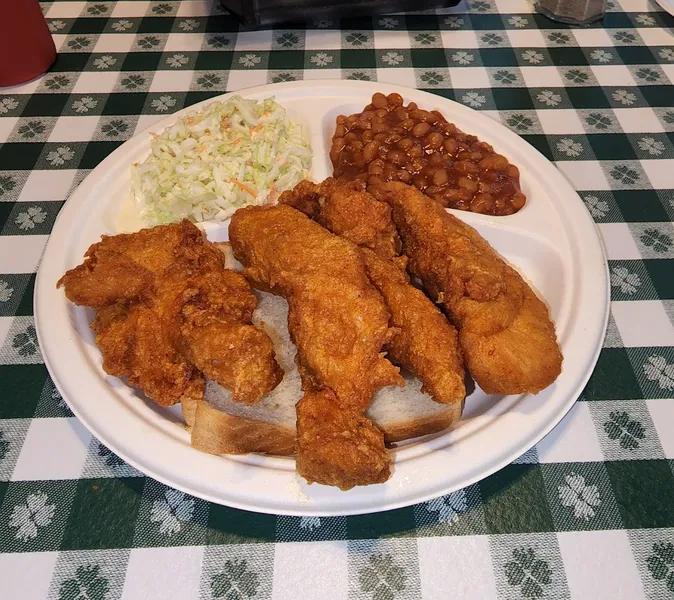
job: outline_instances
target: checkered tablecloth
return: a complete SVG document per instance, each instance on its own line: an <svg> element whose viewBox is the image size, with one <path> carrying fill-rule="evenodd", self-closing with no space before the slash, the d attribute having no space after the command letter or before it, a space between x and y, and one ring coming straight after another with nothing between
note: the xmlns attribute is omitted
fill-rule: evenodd
<svg viewBox="0 0 674 600"><path fill-rule="evenodd" d="M649 0L612 0L603 22L588 28L570 28L533 13L531 0L476 0L439 12L326 21L255 32L241 32L233 19L206 1L82 1L42 2L60 56L50 72L34 82L0 90L0 599L94 600L168 598L282 599L543 598L611 599L665 598L674 597L674 38L674 20ZM596 370L574 409L548 437L513 464L476 485L424 504L377 515L343 518L296 518L251 514L207 503L166 487L134 470L96 441L72 415L47 374L36 339L32 303L35 272L56 215L71 191L111 150L164 115L223 92L271 82L322 78L375 80L422 88L475 108L513 129L555 163L574 185L596 221L608 252L612 298L610 326Z"/></svg>

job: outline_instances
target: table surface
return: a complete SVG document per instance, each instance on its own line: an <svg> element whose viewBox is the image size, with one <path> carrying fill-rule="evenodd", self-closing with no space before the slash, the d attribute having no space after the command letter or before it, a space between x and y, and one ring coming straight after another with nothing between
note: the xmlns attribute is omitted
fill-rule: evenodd
<svg viewBox="0 0 674 600"><path fill-rule="evenodd" d="M203 1L74 1L42 2L60 56L49 74L22 86L0 89L0 583L3 598L111 599L116 598L348 598L387 600L410 598L662 598L674 596L674 87L674 19L649 0L610 1L604 21L589 28L570 28L533 13L530 0L475 0L438 12L314 22L308 25L245 33L215 6ZM612 298L610 325L595 373L572 411L548 437L514 463L480 483L428 503L376 515L342 518L296 518L246 513L202 501L166 487L132 469L92 437L72 415L47 374L36 339L32 303L35 272L56 215L71 191L102 159L125 140L167 114L219 93L271 82L324 78L375 80L425 89L477 109L511 128L551 159L574 185L598 225L608 252Z"/></svg>

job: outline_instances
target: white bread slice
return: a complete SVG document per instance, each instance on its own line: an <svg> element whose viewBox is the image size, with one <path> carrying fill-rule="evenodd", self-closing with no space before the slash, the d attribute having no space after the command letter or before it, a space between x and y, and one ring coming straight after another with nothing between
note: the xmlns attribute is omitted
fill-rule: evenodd
<svg viewBox="0 0 674 600"><path fill-rule="evenodd" d="M255 405L245 405L232 402L230 393L215 382L207 381L205 399L190 402L184 406L186 420L192 420L192 444L196 449L213 454L235 454L258 453L285 456L294 455L295 441L295 403L302 397L300 377L294 362L296 350L290 339L287 326L287 303L283 298L259 291L259 303L253 321L268 333L274 343L278 362L286 373L278 387ZM463 402L453 405L439 404L420 391L421 383L410 375L405 375L406 384L405 388L389 387L378 391L367 414L384 433L387 442L397 442L441 431L460 418Z"/></svg>

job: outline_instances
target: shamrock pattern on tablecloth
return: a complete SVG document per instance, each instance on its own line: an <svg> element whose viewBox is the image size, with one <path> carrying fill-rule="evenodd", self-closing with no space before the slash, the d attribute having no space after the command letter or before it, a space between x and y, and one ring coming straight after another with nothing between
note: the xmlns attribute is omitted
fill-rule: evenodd
<svg viewBox="0 0 674 600"><path fill-rule="evenodd" d="M212 598L224 598L227 600L243 600L256 597L260 584L259 574L250 569L246 560L240 558L225 561L223 571L212 576L210 585Z"/></svg>
<svg viewBox="0 0 674 600"><path fill-rule="evenodd" d="M160 38L153 36L148 36L138 39L137 43L140 48L148 50L157 47L160 43Z"/></svg>
<svg viewBox="0 0 674 600"><path fill-rule="evenodd" d="M368 558L368 565L359 569L358 576L361 591L372 594L372 600L394 600L397 596L399 592L403 592L405 588L406 577L404 567L396 564L391 554L376 553Z"/></svg>
<svg viewBox="0 0 674 600"><path fill-rule="evenodd" d="M15 219L15 222L21 230L30 230L35 228L36 224L40 224L44 222L48 214L40 206L30 206L24 211L19 213Z"/></svg>
<svg viewBox="0 0 674 600"><path fill-rule="evenodd" d="M647 360L643 367L644 373L646 377L649 381L656 381L661 389L669 391L674 390L674 364L669 364L664 357L657 355L651 355Z"/></svg>
<svg viewBox="0 0 674 600"><path fill-rule="evenodd" d="M321 526L321 518L313 516L311 517L301 517L299 524L299 528L310 532L313 531Z"/></svg>
<svg viewBox="0 0 674 600"><path fill-rule="evenodd" d="M428 33L421 33L414 36L414 40L421 45L427 46L436 43L437 38L434 34Z"/></svg>
<svg viewBox="0 0 674 600"><path fill-rule="evenodd" d="M365 34L360 32L352 32L354 33L347 34L344 39L345 39L346 43L351 45L357 47L361 46L365 44L369 41L369 37Z"/></svg>
<svg viewBox="0 0 674 600"><path fill-rule="evenodd" d="M8 282L4 280L0 280L0 302L8 302L11 298L14 291L14 288L11 287Z"/></svg>
<svg viewBox="0 0 674 600"><path fill-rule="evenodd" d="M192 521L194 516L195 504L194 499L188 496L183 492L169 488L164 492L164 498L158 499L153 502L150 514L150 521L159 524L159 533L170 536L181 531L183 524Z"/></svg>
<svg viewBox="0 0 674 600"><path fill-rule="evenodd" d="M132 28L133 27L133 23L125 19L122 19L113 23L112 23L111 27L114 31L119 32L123 32Z"/></svg>
<svg viewBox="0 0 674 600"><path fill-rule="evenodd" d="M189 63L189 59L185 55L181 53L177 53L166 58L166 63L169 67L174 68L179 68Z"/></svg>
<svg viewBox="0 0 674 600"><path fill-rule="evenodd" d="M253 67L260 63L262 59L260 56L254 53L247 53L240 57L238 61L242 66L249 68Z"/></svg>
<svg viewBox="0 0 674 600"><path fill-rule="evenodd" d="M598 219L605 217L609 210L609 206L607 202L599 199L597 196L593 195L583 196L583 200L593 218ZM579 144L573 146L573 140L568 140L567 144L568 148L567 153L571 152L570 156L578 156L582 151L582 146ZM558 143L558 150L563 151L563 148L560 148Z"/></svg>
<svg viewBox="0 0 674 600"><path fill-rule="evenodd" d="M668 590L674 594L674 545L670 542L660 542L654 544L652 548L652 553L646 560L647 567L654 580L663 582Z"/></svg>
<svg viewBox="0 0 674 600"><path fill-rule="evenodd" d="M636 70L635 74L637 78L646 82L652 83L660 81L662 78L659 72L652 68L647 67L643 67Z"/></svg>
<svg viewBox="0 0 674 600"><path fill-rule="evenodd" d="M525 17L518 15L508 18L508 23L513 26L517 28L523 28L529 25L529 20Z"/></svg>
<svg viewBox="0 0 674 600"><path fill-rule="evenodd" d="M511 586L519 588L521 593L524 598L542 598L545 594L545 586L551 585L552 579L552 572L547 561L537 558L532 547L514 549L512 555L513 559L504 565L505 574L508 582Z"/></svg>
<svg viewBox="0 0 674 600"><path fill-rule="evenodd" d="M10 527L15 529L15 538L24 542L37 538L41 529L47 527L52 523L56 509L56 505L51 503L47 494L41 491L37 491L28 495L25 501L14 506L8 523Z"/></svg>
<svg viewBox="0 0 674 600"><path fill-rule="evenodd" d="M573 514L576 519L582 519L587 521L595 516L595 508L601 504L601 500L598 489L596 485L587 484L583 476L575 473L571 473L565 477L565 484L558 486L558 494L560 502L563 506L568 507L573 509Z"/></svg>
<svg viewBox="0 0 674 600"><path fill-rule="evenodd" d="M656 252L661 253L667 252L671 247L673 242L671 237L656 228L650 228L645 230L643 234L640 237L641 242L647 247L652 249Z"/></svg>
<svg viewBox="0 0 674 600"><path fill-rule="evenodd" d="M231 41L227 37L220 35L213 36L209 36L207 39L207 45L214 48L223 48L229 45Z"/></svg>
<svg viewBox="0 0 674 600"><path fill-rule="evenodd" d="M609 63L615 58L612 53L602 49L597 49L590 53L590 58L594 60L604 64Z"/></svg>
<svg viewBox="0 0 674 600"><path fill-rule="evenodd" d="M178 26L179 29L186 32L191 32L198 28L200 24L198 20L192 19L187 19L180 22Z"/></svg>
<svg viewBox="0 0 674 600"><path fill-rule="evenodd" d="M591 113L585 118L585 122L590 126L600 131L608 129L612 125L613 121L609 116L599 113Z"/></svg>
<svg viewBox="0 0 674 600"><path fill-rule="evenodd" d="M299 80L297 76L291 73L283 72L285 73L278 73L272 77L272 82L275 83L285 82L290 81L294 81Z"/></svg>
<svg viewBox="0 0 674 600"><path fill-rule="evenodd" d="M358 71L354 71L346 76L346 79L350 80L363 81L371 81L372 77L366 73Z"/></svg>
<svg viewBox="0 0 674 600"><path fill-rule="evenodd" d="M162 95L158 98L154 99L151 103L152 108L158 112L166 112L176 105L177 102L176 99L169 95Z"/></svg>
<svg viewBox="0 0 674 600"><path fill-rule="evenodd" d="M639 440L643 440L646 436L644 427L639 421L631 418L628 412L624 411L611 411L609 418L603 425L604 430L610 440L619 441L620 447L627 450L634 450L639 448Z"/></svg>
<svg viewBox="0 0 674 600"><path fill-rule="evenodd" d="M324 67L329 65L333 62L334 58L326 53L324 52L320 52L311 56L310 61L313 64L319 67Z"/></svg>
<svg viewBox="0 0 674 600"><path fill-rule="evenodd" d="M465 23L465 21L462 17L458 16L450 16L444 19L444 24L449 26L452 29L458 29L462 27Z"/></svg>
<svg viewBox="0 0 674 600"><path fill-rule="evenodd" d="M545 105L553 107L558 105L562 102L562 97L557 93L551 90L544 90L535 97L538 101Z"/></svg>
<svg viewBox="0 0 674 600"><path fill-rule="evenodd" d="M33 325L28 325L24 330L13 337L12 346L20 356L25 357L34 355L38 352L37 341L37 336L35 328Z"/></svg>
<svg viewBox="0 0 674 600"><path fill-rule="evenodd" d="M120 135L124 133L129 129L129 124L120 119L114 119L102 125L101 130L107 137L115 137Z"/></svg>
<svg viewBox="0 0 674 600"><path fill-rule="evenodd" d="M498 70L494 75L494 79L499 82L503 83L505 85L511 85L517 80L517 76L513 73L509 71L505 70Z"/></svg>
<svg viewBox="0 0 674 600"><path fill-rule="evenodd" d="M205 88L211 88L221 83L222 79L215 74L211 73L207 73L197 78L197 84Z"/></svg>
<svg viewBox="0 0 674 600"><path fill-rule="evenodd" d="M522 114L515 114L506 119L506 123L512 128L519 132L525 132L533 127L534 123L532 119Z"/></svg>
<svg viewBox="0 0 674 600"><path fill-rule="evenodd" d="M486 101L486 97L478 92L473 91L465 94L461 97L461 101L471 107L476 108L481 107Z"/></svg>
<svg viewBox="0 0 674 600"><path fill-rule="evenodd" d="M98 100L90 96L85 96L73 102L72 106L73 110L77 113L86 113L95 108L98 104Z"/></svg>
<svg viewBox="0 0 674 600"><path fill-rule="evenodd" d="M404 60L404 56L398 52L394 51L390 51L383 54L381 58L383 63L389 66L395 66L401 64Z"/></svg>
<svg viewBox="0 0 674 600"><path fill-rule="evenodd" d="M14 110L20 105L13 97L5 97L0 99L0 116Z"/></svg>
<svg viewBox="0 0 674 600"><path fill-rule="evenodd" d="M51 77L45 81L45 87L53 91L61 90L61 89L66 87L70 84L70 80L67 76L61 75L56 75L58 76Z"/></svg>
<svg viewBox="0 0 674 600"><path fill-rule="evenodd" d="M464 51L458 51L460 52L453 53L451 57L452 61L460 65L469 65L474 62L475 57L472 53Z"/></svg>
<svg viewBox="0 0 674 600"><path fill-rule="evenodd" d="M102 575L100 565L94 564L86 564L78 567L73 577L66 580L60 586L59 591L58 600L106 600L110 587L109 580Z"/></svg>
<svg viewBox="0 0 674 600"><path fill-rule="evenodd" d="M625 267L612 267L610 275L611 286L619 288L621 292L631 295L635 293L642 284L641 280L638 274L630 271Z"/></svg>
<svg viewBox="0 0 674 600"><path fill-rule="evenodd" d="M420 76L421 81L427 84L432 85L438 85L445 81L445 75L436 71L426 71Z"/></svg>
<svg viewBox="0 0 674 600"><path fill-rule="evenodd" d="M623 89L619 89L612 93L613 99L621 104L626 106L630 106L634 104L638 97L633 93Z"/></svg>
<svg viewBox="0 0 674 600"><path fill-rule="evenodd" d="M609 173L612 178L616 181L628 185L633 185L641 179L641 175L635 170L626 165L616 165Z"/></svg>
<svg viewBox="0 0 674 600"><path fill-rule="evenodd" d="M100 70L104 70L109 68L113 66L117 63L117 59L110 55L104 55L94 60L94 66Z"/></svg>
<svg viewBox="0 0 674 600"><path fill-rule="evenodd" d="M299 44L300 38L294 33L287 32L281 35L276 38L276 43L280 46L284 48L290 48L295 46Z"/></svg>
<svg viewBox="0 0 674 600"><path fill-rule="evenodd" d="M430 501L425 504L425 509L429 512L437 514L438 523L452 525L459 521L460 516L468 510L467 497L465 490L462 489L457 491Z"/></svg>
<svg viewBox="0 0 674 600"><path fill-rule="evenodd" d="M60 166L64 165L72 159L74 158L75 154L73 150L68 146L59 146L54 150L49 152L46 158L47 162L52 166Z"/></svg>
<svg viewBox="0 0 674 600"><path fill-rule="evenodd" d="M530 64L540 64L545 58L543 54L533 49L529 49L521 53L522 59Z"/></svg>
<svg viewBox="0 0 674 600"><path fill-rule="evenodd" d="M384 17L378 21L378 25L386 29L393 29L399 26L400 22L398 19L390 17Z"/></svg>
<svg viewBox="0 0 674 600"><path fill-rule="evenodd" d="M34 138L42 134L46 129L46 125L42 121L38 120L32 120L27 123L21 126L18 130L19 135L23 138L29 139Z"/></svg>

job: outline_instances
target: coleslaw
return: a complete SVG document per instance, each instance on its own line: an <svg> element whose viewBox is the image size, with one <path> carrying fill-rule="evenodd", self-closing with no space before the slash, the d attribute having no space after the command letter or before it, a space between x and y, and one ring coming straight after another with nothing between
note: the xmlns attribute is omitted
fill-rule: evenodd
<svg viewBox="0 0 674 600"><path fill-rule="evenodd" d="M188 114L159 134L152 134L151 153L147 159L132 166L131 185L132 197L142 220L149 226L171 222L187 218L195 222L227 220L239 207L275 202L281 192L292 188L307 176L311 163L312 153L303 128L288 117L285 109L272 98L256 101L234 96L226 101L215 101L199 112Z"/></svg>

